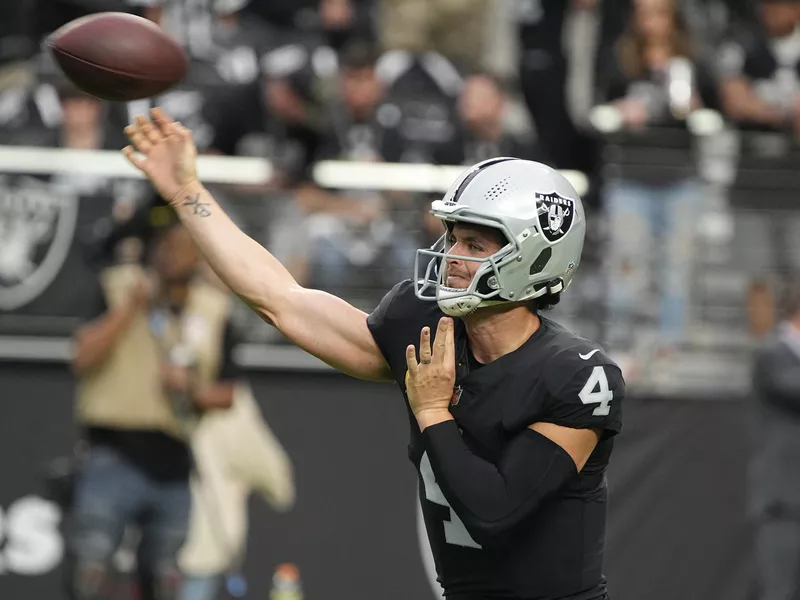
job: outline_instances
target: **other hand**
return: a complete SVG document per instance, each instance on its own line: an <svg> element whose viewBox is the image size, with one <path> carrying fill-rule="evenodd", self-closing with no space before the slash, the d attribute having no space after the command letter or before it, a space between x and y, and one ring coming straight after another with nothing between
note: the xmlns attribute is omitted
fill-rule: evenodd
<svg viewBox="0 0 800 600"><path fill-rule="evenodd" d="M431 335L428 327L423 328L421 332L419 352L419 362L417 362L416 350L413 345L409 345L406 350L407 372L405 380L408 399L413 412L417 416L424 411L448 411L453 394L455 378L454 324L452 318L445 318L440 319L432 349L430 339Z"/></svg>
<svg viewBox="0 0 800 600"><path fill-rule="evenodd" d="M616 104L624 122L628 128L635 129L639 129L645 126L650 121L650 115L646 107L638 101L632 100L623 100Z"/></svg>
<svg viewBox="0 0 800 600"><path fill-rule="evenodd" d="M143 309L147 307L153 295L153 283L143 272L134 282L131 287L129 300L131 305L134 309Z"/></svg>

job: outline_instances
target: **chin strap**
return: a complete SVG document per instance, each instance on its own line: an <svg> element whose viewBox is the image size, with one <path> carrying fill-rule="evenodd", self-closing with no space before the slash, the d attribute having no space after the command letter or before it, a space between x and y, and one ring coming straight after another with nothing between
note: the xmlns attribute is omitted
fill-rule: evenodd
<svg viewBox="0 0 800 600"><path fill-rule="evenodd" d="M475 311L481 304L482 300L478 296L472 295L459 296L461 297L438 299L438 305L442 311L449 316L454 317L463 317Z"/></svg>

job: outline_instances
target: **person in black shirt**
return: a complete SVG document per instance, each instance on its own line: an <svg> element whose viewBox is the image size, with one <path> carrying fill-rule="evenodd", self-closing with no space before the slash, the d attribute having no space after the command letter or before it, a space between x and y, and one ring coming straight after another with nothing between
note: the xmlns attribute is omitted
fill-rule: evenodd
<svg viewBox="0 0 800 600"><path fill-rule="evenodd" d="M413 205L409 199L399 194L382 194L371 190L353 189L329 190L315 184L309 167L305 182L298 186L295 203L305 217L301 226L293 228L292 238L301 237L304 230L308 244L294 244L296 261L306 252L308 283L341 295L354 288L367 290L388 279L391 286L399 275L410 270L416 240L391 217ZM388 95L376 67L378 56L377 48L369 41L356 39L346 44L340 55L336 90L327 106L327 128L323 131L313 163L327 160L381 162L397 159L404 143L399 134L401 113ZM275 226L276 238L287 225L278 221ZM278 254L282 250L277 244L273 247ZM385 287L381 286L379 298Z"/></svg>
<svg viewBox="0 0 800 600"><path fill-rule="evenodd" d="M800 28L800 6L791 1L762 0L758 3L760 27L748 23L735 29L731 36L718 50L718 64L722 105L725 115L740 127L753 130L800 132Z"/></svg>
<svg viewBox="0 0 800 600"><path fill-rule="evenodd" d="M185 228L170 224L156 234L153 251L154 277L150 277L137 265L122 265L105 269L98 278L102 292L96 300L96 317L76 331L72 367L78 377L77 418L88 447L77 481L73 511L74 532L69 543L74 565L69 569L68 592L74 600L104 599L110 576L110 562L128 526L137 526L142 534L139 552L139 566L144 598L171 599L178 590L177 554L187 535L190 501L189 479L192 463L188 441L194 426L205 411L230 407L237 370L231 354L237 339L229 319L229 297L196 278L199 254Z"/></svg>
<svg viewBox="0 0 800 600"><path fill-rule="evenodd" d="M237 228L195 176L190 132L156 109L151 120L141 117L126 131L132 143L124 152L176 211L223 282L295 344L343 372L361 379L396 382L405 398L410 429L410 457L420 477L420 500L440 582L450 600L523 599L595 600L608 596L602 566L607 495L605 474L616 435L620 430L625 384L620 370L598 345L567 331L540 313L558 302L580 263L586 225L582 201L564 176L542 163L509 158L490 159L467 169L431 209L443 224L443 235L432 249L419 249L413 279L398 283L370 315L332 295L301 287L273 256Z"/></svg>
<svg viewBox="0 0 800 600"><path fill-rule="evenodd" d="M741 130L737 172L729 193L732 206L742 209L742 230L747 226L747 214L758 214L758 218L766 220L769 242L761 244L769 253L766 257L745 251L736 262L749 273L748 300L751 331L757 336L765 335L773 325L774 303L766 279L762 277L764 261L770 262L776 271L795 271L798 260L792 244L799 235L793 221L784 218L782 208L795 206L796 198L791 191L783 192L780 187L772 185L778 173L796 171L796 141L800 128L800 5L790 0L762 0L754 4L760 19L740 24L718 51L718 64L722 105L725 115ZM760 182L758 187L752 185L753 180Z"/></svg>
<svg viewBox="0 0 800 600"><path fill-rule="evenodd" d="M466 78L457 103L458 116L461 124L461 140L464 156L460 164L472 164L499 156L508 156L545 162L542 149L537 145L510 132L506 126L504 120L508 99L499 80L488 73L476 73Z"/></svg>
<svg viewBox="0 0 800 600"><path fill-rule="evenodd" d="M615 151L613 163L608 169L603 191L603 200L610 231L619 232L610 236L604 258L608 280L615 284L607 287L608 338L611 349L629 356L629 377L643 373L647 366L642 357L665 361L673 359L686 335L691 285L691 271L697 214L703 210L703 189L698 177L696 162L689 151L691 139L686 126L687 118L696 110L709 105L703 93L714 85L706 76L680 3L675 0L639 0L635 4L624 34L617 42L613 56L607 61L602 79L607 110L618 117L616 127L623 130L610 139ZM638 335L631 322L648 322L653 302L642 301L651 289L656 289L658 339L653 343ZM663 144L678 144L683 144L657 161L645 160L642 156ZM664 138L665 130L673 134Z"/></svg>

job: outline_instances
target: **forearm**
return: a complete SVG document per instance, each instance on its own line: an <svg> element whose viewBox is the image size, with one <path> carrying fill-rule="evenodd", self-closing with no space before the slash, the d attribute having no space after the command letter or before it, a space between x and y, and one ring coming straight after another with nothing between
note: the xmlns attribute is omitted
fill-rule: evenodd
<svg viewBox="0 0 800 600"><path fill-rule="evenodd" d="M388 367L367 326L366 314L343 301L321 293L310 293L297 283L288 270L264 248L238 228L196 178L196 149L190 131L170 118L158 108L153 108L150 119L140 116L124 130L133 144L122 150L132 164L146 175L162 197L172 205L210 266L223 283L254 309L264 320L272 323L295 344L347 373L368 379L382 380L390 376Z"/></svg>
<svg viewBox="0 0 800 600"><path fill-rule="evenodd" d="M343 300L321 291L305 289L297 283L286 268L264 248L241 231L225 214L209 193L198 182L185 188L180 194L180 199L173 202L177 212L217 276L263 318L271 323L296 345L338 369L353 376L373 380L384 380L392 378L388 368L366 325L366 315Z"/></svg>
<svg viewBox="0 0 800 600"><path fill-rule="evenodd" d="M534 431L526 430L510 442L497 466L478 456L469 449L454 421L446 421L425 428L423 436L436 480L448 501L464 523L472 537L484 547L501 543L514 526L536 511L542 502L562 487L576 472L575 464L567 453L556 444Z"/></svg>
<svg viewBox="0 0 800 600"><path fill-rule="evenodd" d="M728 117L740 123L755 123L776 127L780 127L789 122L791 116L784 111L765 102L755 95L749 85L743 82L738 81L723 84L723 103Z"/></svg>
<svg viewBox="0 0 800 600"><path fill-rule="evenodd" d="M777 128L784 126L790 121L790 116L782 110L767 104L755 98L742 102L735 111L738 116L737 120L741 123L752 123L771 126Z"/></svg>
<svg viewBox="0 0 800 600"><path fill-rule="evenodd" d="M76 333L73 351L72 367L77 374L84 374L100 365L108 356L119 337L128 327L136 314L136 308L131 305L126 305L117 309L108 312L98 319L84 326Z"/></svg>
<svg viewBox="0 0 800 600"><path fill-rule="evenodd" d="M256 310L272 321L287 291L297 283L286 268L262 246L243 232L223 211L210 193L198 181L184 188L173 204L177 213L217 276L235 293Z"/></svg>

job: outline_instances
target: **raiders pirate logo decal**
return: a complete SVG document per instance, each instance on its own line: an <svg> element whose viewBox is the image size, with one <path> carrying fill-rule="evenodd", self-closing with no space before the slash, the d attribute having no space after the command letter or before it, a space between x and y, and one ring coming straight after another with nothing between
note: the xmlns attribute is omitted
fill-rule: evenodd
<svg viewBox="0 0 800 600"><path fill-rule="evenodd" d="M571 199L562 197L558 193L545 194L537 193L536 198L539 205L539 223L541 231L545 238L551 242L555 242L561 239L570 229L574 220L575 206L575 201Z"/></svg>

